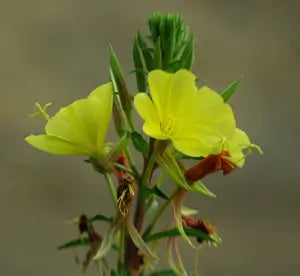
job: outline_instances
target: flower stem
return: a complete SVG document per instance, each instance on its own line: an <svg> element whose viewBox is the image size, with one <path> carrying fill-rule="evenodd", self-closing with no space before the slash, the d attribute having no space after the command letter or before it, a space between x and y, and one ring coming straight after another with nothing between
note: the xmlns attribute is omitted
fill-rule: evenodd
<svg viewBox="0 0 300 276"><path fill-rule="evenodd" d="M125 223L121 229L120 237L119 250L119 255L118 264L119 266L123 266L124 265L125 249L125 244L126 230Z"/></svg>
<svg viewBox="0 0 300 276"><path fill-rule="evenodd" d="M148 186L151 178L153 169L155 162L154 154L153 153L155 140L150 137L149 145L149 149L148 156L144 162L144 166L142 174L138 182L137 201L137 205L135 211L134 220L134 224L137 231L141 232L142 225L145 213L145 204L146 200L145 195L142 190L142 186ZM135 263L138 259L138 250L129 237L126 246L126 254L125 258L126 266L133 274L133 271L139 268L140 264Z"/></svg>
<svg viewBox="0 0 300 276"><path fill-rule="evenodd" d="M139 172L138 171L136 167L132 156L130 151L128 147L125 149L125 153L127 158L132 171L134 174L136 178L140 178ZM137 181L140 179L136 179Z"/></svg>
<svg viewBox="0 0 300 276"><path fill-rule="evenodd" d="M104 176L108 185L109 190L112 197L115 205L117 204L117 196L115 187L113 182L111 178L109 173L105 171Z"/></svg>

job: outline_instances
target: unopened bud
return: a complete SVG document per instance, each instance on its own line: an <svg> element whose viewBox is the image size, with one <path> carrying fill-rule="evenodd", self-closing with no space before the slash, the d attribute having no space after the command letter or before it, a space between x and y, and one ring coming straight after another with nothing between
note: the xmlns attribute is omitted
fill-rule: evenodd
<svg viewBox="0 0 300 276"><path fill-rule="evenodd" d="M125 80L121 71L120 64L114 51L111 45L110 45L109 49L110 53L110 64L111 68L115 81L118 91L117 91L120 97L121 103L124 111L126 115L127 116L131 115L132 105L132 100L126 85Z"/></svg>

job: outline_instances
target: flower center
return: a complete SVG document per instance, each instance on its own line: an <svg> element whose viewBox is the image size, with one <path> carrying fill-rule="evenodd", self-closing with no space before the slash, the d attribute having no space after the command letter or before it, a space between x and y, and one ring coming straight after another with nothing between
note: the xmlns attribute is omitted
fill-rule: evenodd
<svg viewBox="0 0 300 276"><path fill-rule="evenodd" d="M174 132L175 121L173 117L169 116L164 120L164 121L160 123L160 127L163 134L167 136L172 136L172 135Z"/></svg>

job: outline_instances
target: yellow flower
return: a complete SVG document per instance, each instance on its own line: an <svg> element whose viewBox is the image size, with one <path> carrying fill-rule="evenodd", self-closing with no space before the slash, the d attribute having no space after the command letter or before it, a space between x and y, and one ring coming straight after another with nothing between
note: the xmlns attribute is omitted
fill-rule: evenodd
<svg viewBox="0 0 300 276"><path fill-rule="evenodd" d="M148 76L151 99L146 93L140 93L135 96L134 100L134 104L139 114L145 121L143 128L144 132L151 137L161 140L171 139L175 148L186 155L195 157L202 156L206 156L216 151L221 152L223 143L225 137L229 138L233 136L235 132L235 120L230 106L224 102L221 96L206 86L198 89L195 84L195 76L189 71L182 69L173 74L158 70L151 71Z"/></svg>
<svg viewBox="0 0 300 276"><path fill-rule="evenodd" d="M31 135L26 137L25 140L34 147L52 154L65 155L87 155L97 158L105 153L107 147L105 146L104 141L108 127L112 111L113 92L112 92L112 83L107 83L100 86L90 93L87 98L78 100L67 106L60 109L58 113L51 118L45 115L44 109L41 111L48 120L45 127L46 134L38 135Z"/></svg>

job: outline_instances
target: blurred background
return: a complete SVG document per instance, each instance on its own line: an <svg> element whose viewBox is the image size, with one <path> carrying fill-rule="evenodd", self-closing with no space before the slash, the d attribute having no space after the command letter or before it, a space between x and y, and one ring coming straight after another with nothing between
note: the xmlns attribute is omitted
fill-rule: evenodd
<svg viewBox="0 0 300 276"><path fill-rule="evenodd" d="M57 252L56 245L77 237L77 227L65 225L64 221L85 213L90 216L99 213L112 214L111 201L101 175L96 174L80 157L65 157L53 156L36 150L24 143L24 137L29 134L42 132L44 123L42 119L31 119L27 116L34 111L34 102L53 103L50 113L55 113L60 107L85 96L97 86L108 79L108 43L112 43L128 77L129 86L135 94L134 76L129 73L132 68L131 48L137 29L146 30L146 21L149 15L156 11L181 13L196 38L196 57L193 70L204 82L217 91L222 90L239 75L245 75L238 92L230 101L236 115L239 126L247 131L252 140L263 148L265 155L254 154L248 158L246 166L226 177L218 175L209 178L204 182L218 196L217 200L208 200L191 195L188 199L188 206L201 209L201 216L212 220L223 239L223 243L218 249L205 247L200 254L200 271L203 276L225 275L231 276L300 275L299 250L300 205L299 164L299 69L300 44L299 27L299 1L250 0L246 1L188 0L141 1L91 0L44 0L38 1L2 0L0 14L0 94L1 98L0 119L1 158L0 163L0 215L1 219L0 242L0 276L33 276L76 275L79 268L75 265L73 250ZM193 264L193 251L182 244L181 249L187 267ZM104 232L104 224L97 224L97 231ZM88 275L95 275L95 270L91 268ZM115 140L111 132L110 139Z"/></svg>

